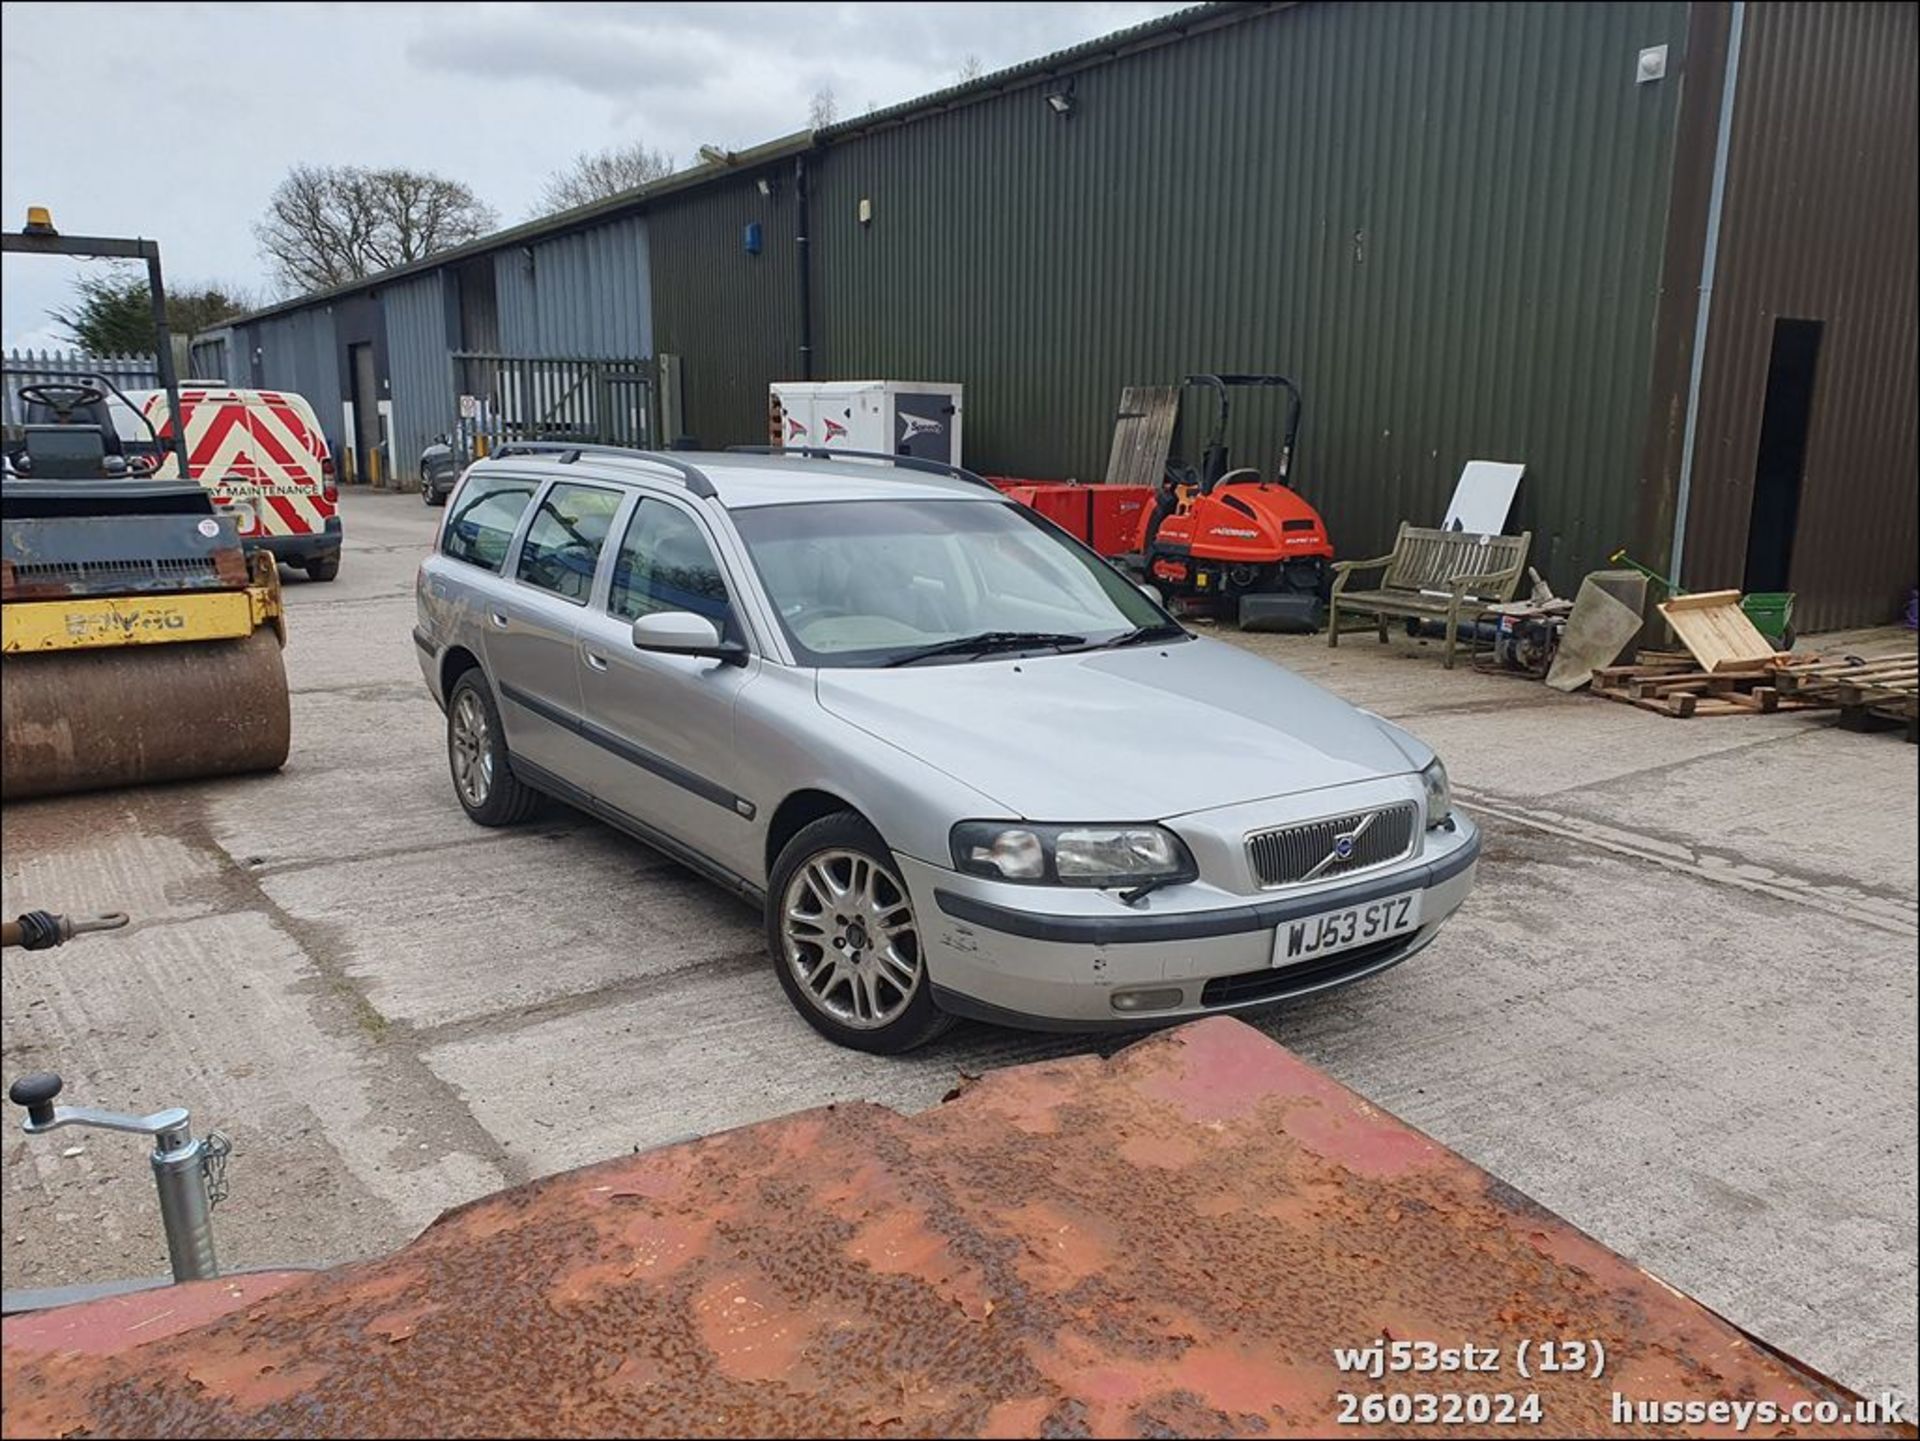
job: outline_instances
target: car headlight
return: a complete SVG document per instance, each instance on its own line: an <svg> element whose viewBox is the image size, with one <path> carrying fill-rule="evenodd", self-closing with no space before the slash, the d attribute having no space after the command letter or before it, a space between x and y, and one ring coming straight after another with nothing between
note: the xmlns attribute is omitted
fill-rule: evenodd
<svg viewBox="0 0 1920 1441"><path fill-rule="evenodd" d="M1445 767L1436 756L1420 773L1425 792L1427 825L1430 829L1439 826L1447 820L1451 812L1450 789Z"/></svg>
<svg viewBox="0 0 1920 1441"><path fill-rule="evenodd" d="M961 871L998 880L1091 887L1179 882L1195 878L1198 871L1185 844L1172 832L1157 825L1053 825L996 821L965 821L954 827L949 838L954 865Z"/></svg>

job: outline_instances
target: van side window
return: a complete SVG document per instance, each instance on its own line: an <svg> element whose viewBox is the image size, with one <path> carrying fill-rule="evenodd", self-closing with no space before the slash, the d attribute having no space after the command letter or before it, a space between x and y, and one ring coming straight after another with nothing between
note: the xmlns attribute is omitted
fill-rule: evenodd
<svg viewBox="0 0 1920 1441"><path fill-rule="evenodd" d="M666 502L648 498L639 503L616 558L608 609L614 615L627 620L662 611L688 611L707 617L726 631L730 630L730 605L724 578L702 531L688 515Z"/></svg>
<svg viewBox="0 0 1920 1441"><path fill-rule="evenodd" d="M532 520L518 560L516 579L580 604L585 602L590 592L599 557L622 498L618 491L573 484L557 484L550 489Z"/></svg>
<svg viewBox="0 0 1920 1441"><path fill-rule="evenodd" d="M461 489L456 510L447 519L441 549L448 557L497 572L502 564L522 514L539 483L529 478L498 475L475 476Z"/></svg>

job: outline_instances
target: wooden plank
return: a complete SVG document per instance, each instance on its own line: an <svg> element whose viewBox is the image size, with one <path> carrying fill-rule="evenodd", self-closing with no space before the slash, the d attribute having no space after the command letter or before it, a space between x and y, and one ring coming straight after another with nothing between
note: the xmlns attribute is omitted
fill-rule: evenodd
<svg viewBox="0 0 1920 1441"><path fill-rule="evenodd" d="M1113 434L1105 481L1110 484L1160 486L1166 470L1173 431L1179 407L1180 388L1172 386L1130 386L1123 389Z"/></svg>
<svg viewBox="0 0 1920 1441"><path fill-rule="evenodd" d="M1661 604L1659 608L1666 613L1702 609L1716 609L1729 605L1738 606L1742 593L1736 590L1694 593L1673 598Z"/></svg>
<svg viewBox="0 0 1920 1441"><path fill-rule="evenodd" d="M1783 689L1796 693L1815 693L1841 686L1866 687L1896 693L1912 693L1920 689L1920 664L1902 660L1871 665L1840 665L1816 668L1792 668L1781 672L1780 679Z"/></svg>

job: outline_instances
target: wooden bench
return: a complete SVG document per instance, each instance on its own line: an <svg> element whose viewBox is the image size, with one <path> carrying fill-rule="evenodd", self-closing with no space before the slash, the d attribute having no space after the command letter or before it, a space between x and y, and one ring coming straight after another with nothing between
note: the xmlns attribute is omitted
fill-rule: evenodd
<svg viewBox="0 0 1920 1441"><path fill-rule="evenodd" d="M1444 667L1453 668L1459 620L1464 612L1471 620L1485 606L1512 600L1526 565L1532 532L1514 536L1493 536L1412 526L1401 523L1392 553L1375 559L1335 562L1328 623L1329 646L1337 646L1343 613L1371 616L1382 644L1387 642L1389 617L1445 621ZM1377 589L1353 591L1346 589L1356 572L1385 568Z"/></svg>

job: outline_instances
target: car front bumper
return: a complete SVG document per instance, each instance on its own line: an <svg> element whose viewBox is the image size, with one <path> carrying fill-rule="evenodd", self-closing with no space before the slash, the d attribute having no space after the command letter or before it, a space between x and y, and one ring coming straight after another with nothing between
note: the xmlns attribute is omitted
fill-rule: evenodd
<svg viewBox="0 0 1920 1441"><path fill-rule="evenodd" d="M949 1012L1000 1024L1052 1030L1132 1029L1210 1014L1251 1009L1355 981L1400 963L1428 945L1474 887L1481 839L1473 823L1457 812L1446 826L1428 832L1417 856L1348 882L1231 896L1211 893L1182 902L1179 887L1153 893L1133 908L1108 893L1010 885L899 856L919 916L936 1003ZM1273 965L1276 928L1286 922L1413 891L1421 893L1420 928L1369 946L1283 966ZM1145 1010L1122 1010L1114 1002L1141 991L1177 991L1180 1000Z"/></svg>

